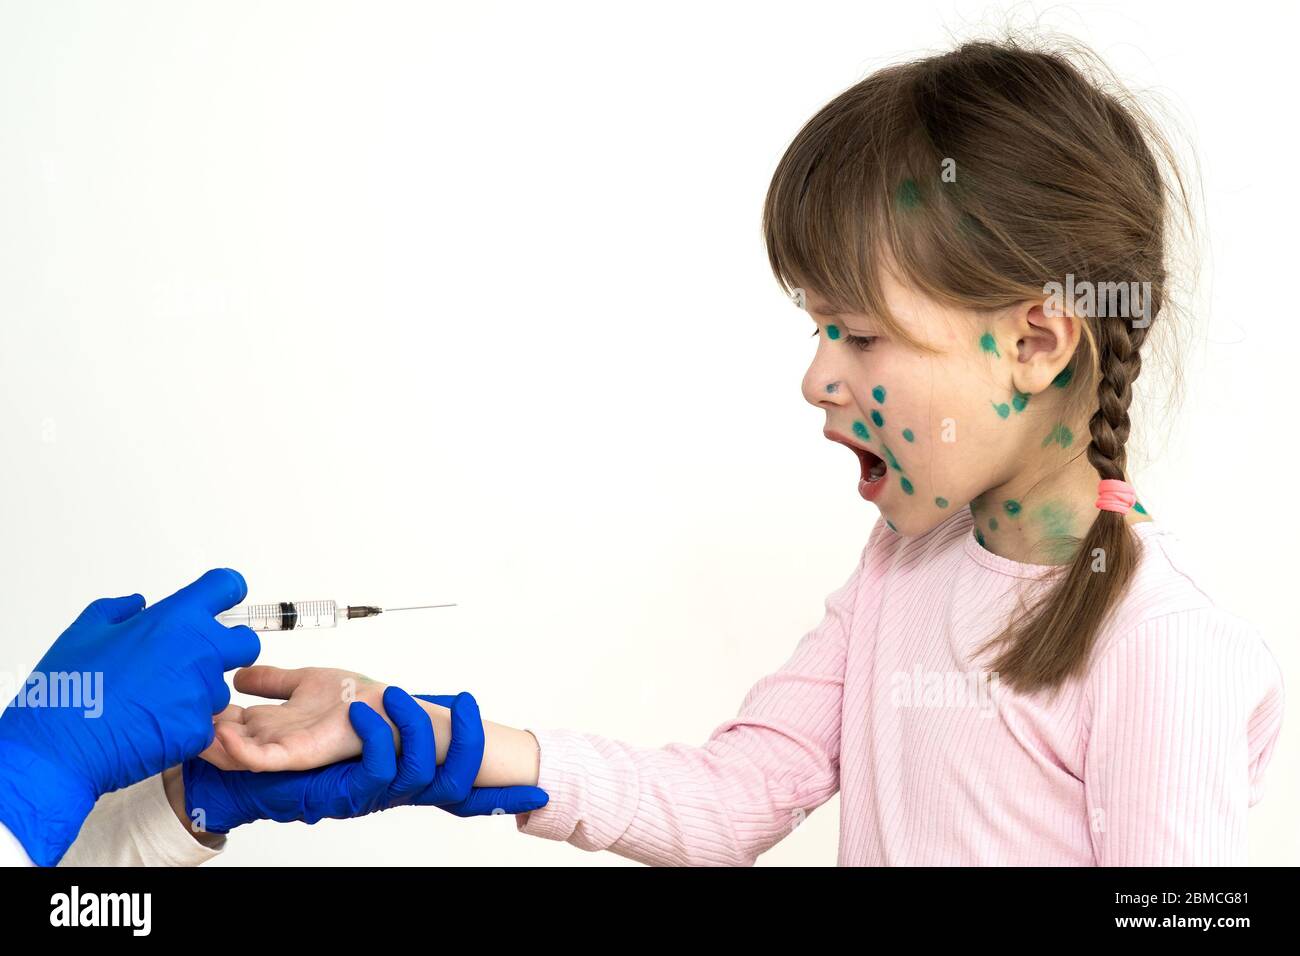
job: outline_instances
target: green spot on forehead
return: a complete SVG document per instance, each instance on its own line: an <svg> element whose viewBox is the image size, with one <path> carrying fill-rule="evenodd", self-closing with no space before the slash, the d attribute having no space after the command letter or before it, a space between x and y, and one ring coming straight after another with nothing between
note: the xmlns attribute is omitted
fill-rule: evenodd
<svg viewBox="0 0 1300 956"><path fill-rule="evenodd" d="M886 392L883 386L877 385L872 390L872 395L876 402L883 404L885 400Z"/></svg>
<svg viewBox="0 0 1300 956"><path fill-rule="evenodd" d="M909 442L914 442L914 434L911 429L904 429L902 433L904 439Z"/></svg>
<svg viewBox="0 0 1300 956"><path fill-rule="evenodd" d="M840 336L840 331L836 325L828 323L827 330L828 337L833 340L837 340Z"/></svg>
<svg viewBox="0 0 1300 956"><path fill-rule="evenodd" d="M1013 499L1004 501L1003 506L1004 510L1008 515L1015 516L1019 514L1021 510L1021 504L1017 501Z"/></svg>
<svg viewBox="0 0 1300 956"><path fill-rule="evenodd" d="M899 480L903 490L906 494L910 495L914 493L914 489L912 483L905 477Z"/></svg>
<svg viewBox="0 0 1300 956"><path fill-rule="evenodd" d="M1073 374L1073 368L1067 365L1053 380L1051 384L1056 387L1061 388L1065 388L1071 381Z"/></svg>
<svg viewBox="0 0 1300 956"><path fill-rule="evenodd" d="M882 427L884 423L883 415L877 410L873 410L871 413L871 418L874 424L878 427Z"/></svg>
<svg viewBox="0 0 1300 956"><path fill-rule="evenodd" d="M998 351L996 342L993 336L989 332L985 332L981 337L979 342L981 350L992 354L996 357L1000 357L1000 352Z"/></svg>
<svg viewBox="0 0 1300 956"><path fill-rule="evenodd" d="M864 440L869 440L870 436L864 423L860 421L855 420L852 427L855 434L856 435Z"/></svg>

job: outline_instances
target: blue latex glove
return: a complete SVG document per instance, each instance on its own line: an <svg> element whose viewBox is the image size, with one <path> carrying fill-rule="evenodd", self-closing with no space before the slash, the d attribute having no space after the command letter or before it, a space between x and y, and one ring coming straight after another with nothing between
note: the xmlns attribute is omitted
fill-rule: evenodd
<svg viewBox="0 0 1300 956"><path fill-rule="evenodd" d="M326 818L351 818L402 805L438 805L460 816L527 812L545 804L549 796L537 787L473 788L484 750L484 733L476 702L468 692L454 697L422 698L451 707L452 734L444 764L437 766L434 730L428 714L403 689L389 685L383 695L384 709L399 731L402 753L398 758L390 727L370 706L357 700L349 705L349 719L362 741L362 757L312 770L272 772L223 771L197 757L182 765L186 810L194 828L220 834L260 819L314 823Z"/></svg>
<svg viewBox="0 0 1300 956"><path fill-rule="evenodd" d="M70 845L99 796L154 775L206 749L214 739L213 717L230 703L224 671L254 663L261 649L257 634L245 626L226 628L214 615L243 601L247 590L243 577L230 569L216 569L147 610L141 594L96 600L66 629L42 658L18 698L0 717L0 818L38 865L55 865ZM82 700L46 700L42 706L32 706L34 681L66 684L60 675L79 675L83 687L97 691L93 707L83 691Z"/></svg>

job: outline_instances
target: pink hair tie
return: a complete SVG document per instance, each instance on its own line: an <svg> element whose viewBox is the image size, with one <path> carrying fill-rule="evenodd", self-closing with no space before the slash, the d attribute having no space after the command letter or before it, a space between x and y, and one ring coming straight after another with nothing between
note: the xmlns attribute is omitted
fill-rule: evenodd
<svg viewBox="0 0 1300 956"><path fill-rule="evenodd" d="M1095 505L1098 510L1107 510L1126 514L1132 507L1136 501L1136 493L1131 484L1125 481L1116 479L1103 479L1099 482L1098 495Z"/></svg>

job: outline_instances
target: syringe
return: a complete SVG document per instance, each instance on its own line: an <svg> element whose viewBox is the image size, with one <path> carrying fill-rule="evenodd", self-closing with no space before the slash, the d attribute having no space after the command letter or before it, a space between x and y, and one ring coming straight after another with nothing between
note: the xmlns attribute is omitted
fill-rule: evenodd
<svg viewBox="0 0 1300 956"><path fill-rule="evenodd" d="M350 619L372 617L385 612L455 606L451 604L395 608L382 608L375 606L340 606L334 600L317 600L243 605L218 614L216 620L227 626L245 625L256 631L276 631L309 628L333 627Z"/></svg>

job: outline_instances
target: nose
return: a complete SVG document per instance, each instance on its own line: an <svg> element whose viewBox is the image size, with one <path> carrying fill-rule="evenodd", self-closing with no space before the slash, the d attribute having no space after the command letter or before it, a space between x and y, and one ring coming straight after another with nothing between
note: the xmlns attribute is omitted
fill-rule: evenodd
<svg viewBox="0 0 1300 956"><path fill-rule="evenodd" d="M802 391L805 398L813 407L824 408L842 405L850 399L848 388L842 380L841 369L831 356L825 354L826 350L819 344L818 351L807 371L802 382Z"/></svg>

